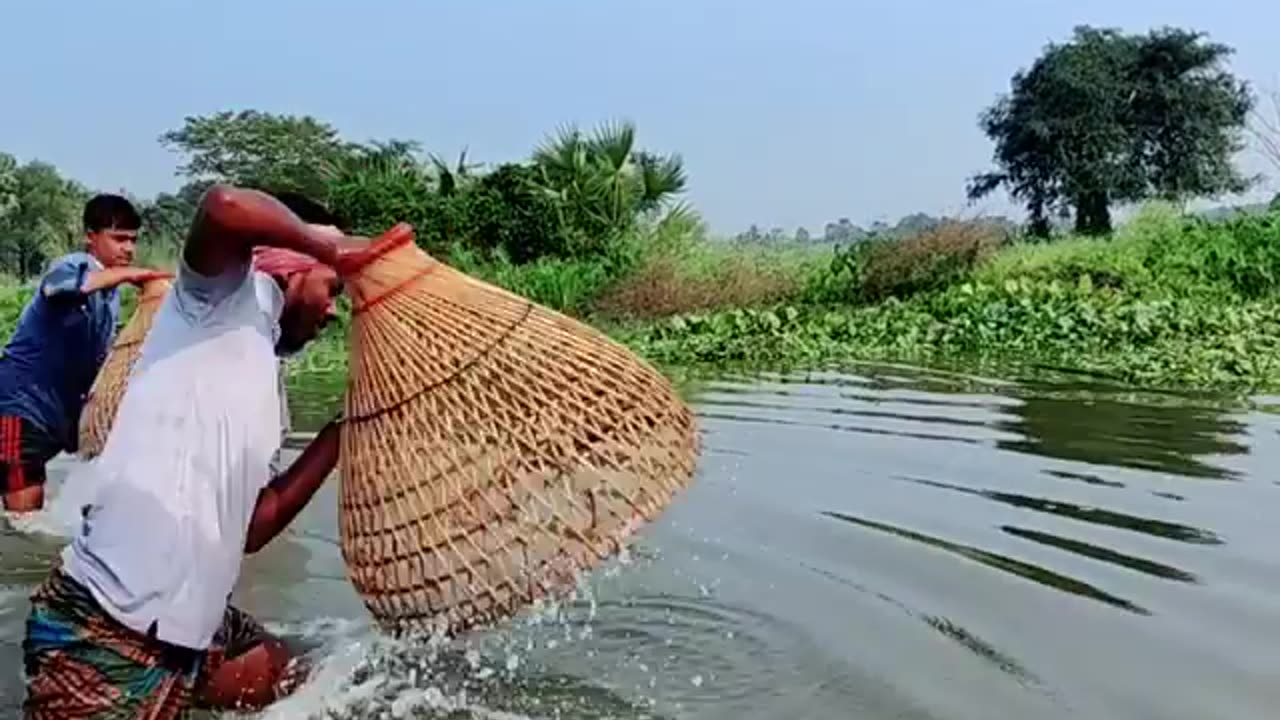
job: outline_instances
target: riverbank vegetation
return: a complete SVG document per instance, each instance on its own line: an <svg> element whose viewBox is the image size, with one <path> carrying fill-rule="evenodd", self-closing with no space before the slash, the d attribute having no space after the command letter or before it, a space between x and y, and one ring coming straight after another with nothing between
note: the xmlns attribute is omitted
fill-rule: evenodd
<svg viewBox="0 0 1280 720"><path fill-rule="evenodd" d="M995 145L995 169L974 177L967 190L975 199L1004 186L1029 212L1023 227L999 218L908 218L894 231L883 227L864 232L842 220L819 239L753 231L728 239L714 238L693 208L680 200L689 182L681 156L643 147L636 128L628 123L556 130L524 159L488 167L423 153L416 142L396 139L356 144L317 119L238 110L190 118L160 141L184 156L182 188L137 202L144 212L143 263L171 267L201 192L213 181L304 192L327 203L355 233L375 234L400 221L411 222L424 249L456 267L598 326L663 367L782 366L824 367L865 360L989 367L1003 373L1038 367L1096 374L1146 385L1256 390L1280 387L1280 205L1204 218L1181 210L1193 198L1240 191L1257 180L1241 176L1232 164L1252 101L1244 86L1219 67L1229 50L1177 29L1134 35L1082 28L1065 44L1051 45L1029 70L1014 75L1010 92L982 114L980 125ZM15 278L0 290L0 328L11 329L31 289L23 286L52 256L76 246L80 206L89 192L48 165L0 156L0 269ZM344 365L344 319L290 367L295 387L304 393L314 375L341 373ZM1139 209L1127 223L1112 220L1115 208Z"/></svg>
<svg viewBox="0 0 1280 720"><path fill-rule="evenodd" d="M1084 372L1145 385L1240 389L1280 387L1280 216L1270 213L1213 221L1181 215L1165 207L1152 206L1108 239L1074 237L1043 245L1020 238L992 239L962 224L936 230L919 243L963 247L960 252L906 258L859 249L838 253L827 270L815 273L789 301L769 307L684 315L622 331L619 336L658 362L820 365L868 359L994 367L1006 371L1039 367ZM864 290L846 279L876 275L878 263L909 266L916 271L902 273L906 287L877 300L861 300Z"/></svg>

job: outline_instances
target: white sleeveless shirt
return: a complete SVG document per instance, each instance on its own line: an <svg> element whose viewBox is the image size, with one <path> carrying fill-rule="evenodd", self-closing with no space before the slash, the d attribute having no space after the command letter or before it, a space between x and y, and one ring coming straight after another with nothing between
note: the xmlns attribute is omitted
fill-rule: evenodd
<svg viewBox="0 0 1280 720"><path fill-rule="evenodd" d="M260 491L270 480L270 463L281 442L279 372L275 351L284 294L270 277L242 265L217 277L200 276L182 262L173 288L156 313L107 441L97 459L77 468L65 481L94 488L78 532L63 554L63 570L87 588L110 616L142 634L154 628L159 639L179 646L205 650L218 628L239 573L248 526Z"/></svg>

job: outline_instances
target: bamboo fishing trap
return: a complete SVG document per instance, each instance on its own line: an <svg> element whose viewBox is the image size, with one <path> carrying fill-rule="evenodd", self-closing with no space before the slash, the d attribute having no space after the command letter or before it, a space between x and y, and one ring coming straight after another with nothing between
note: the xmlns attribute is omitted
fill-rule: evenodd
<svg viewBox="0 0 1280 720"><path fill-rule="evenodd" d="M627 537L660 514L692 479L700 447L693 415L661 374L592 327L471 277L429 256L413 242L413 228L402 223L382 236L342 270L353 308L350 330L350 363L340 457L341 483L339 506L341 546L351 581L377 622L390 631L440 631L452 634L512 616L531 603L572 588L578 575L620 550Z"/></svg>
<svg viewBox="0 0 1280 720"><path fill-rule="evenodd" d="M86 459L92 459L101 452L113 422L130 374L140 353L142 344L150 328L156 312L171 286L171 280L162 278L144 282L138 294L137 305L129 321L118 334L90 390L81 414L78 429L79 435L77 454Z"/></svg>

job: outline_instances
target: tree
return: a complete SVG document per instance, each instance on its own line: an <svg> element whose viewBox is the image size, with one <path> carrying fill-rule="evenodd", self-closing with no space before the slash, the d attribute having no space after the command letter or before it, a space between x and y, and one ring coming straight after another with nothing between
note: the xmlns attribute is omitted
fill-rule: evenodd
<svg viewBox="0 0 1280 720"><path fill-rule="evenodd" d="M1256 140L1258 148L1264 158L1272 164L1276 170L1280 172L1280 91L1273 90L1268 95L1268 104L1267 113L1259 109L1254 116L1254 123L1250 126L1250 130Z"/></svg>
<svg viewBox="0 0 1280 720"><path fill-rule="evenodd" d="M50 257L74 249L80 244L82 235L81 218L84 204L89 196L88 191L76 182L63 178L53 165L35 160L19 167L11 156L0 155L0 202L6 209L0 217L0 268L21 278L39 274Z"/></svg>
<svg viewBox="0 0 1280 720"><path fill-rule="evenodd" d="M423 223L449 222L440 215L432 177L428 168L416 158L417 145L412 143L395 142L378 144L353 153L327 166L323 172L325 186L323 194L318 196L339 216L352 225L353 231L374 236L402 221L415 225L420 244L427 244L427 232Z"/></svg>
<svg viewBox="0 0 1280 720"><path fill-rule="evenodd" d="M0 223L18 208L18 179L17 172L18 168L16 160L12 155L0 152Z"/></svg>
<svg viewBox="0 0 1280 720"><path fill-rule="evenodd" d="M515 263L526 263L542 257L564 257L584 252L578 245L581 239L559 223L557 209L550 197L538 190L536 170L528 165L508 163L499 166L468 186L460 194L469 230L469 245L487 255L500 252ZM595 247L587 247L586 251L594 251Z"/></svg>
<svg viewBox="0 0 1280 720"><path fill-rule="evenodd" d="M764 241L764 235L756 224L752 224L748 229L737 234L734 239L736 242L744 244L758 244Z"/></svg>
<svg viewBox="0 0 1280 720"><path fill-rule="evenodd" d="M865 231L853 224L850 219L841 217L836 223L827 223L824 229L823 241L828 243L843 244L854 242L862 237Z"/></svg>
<svg viewBox="0 0 1280 720"><path fill-rule="evenodd" d="M1047 236L1051 216L1074 212L1077 232L1103 235L1111 230L1111 205L1156 197L1176 201L1247 189L1249 182L1232 166L1232 156L1242 147L1241 134L1253 102L1246 85L1218 66L1234 51L1225 45L1205 42L1203 33L1166 28L1139 35L1123 35L1117 30L1077 27L1070 43L1049 45L1030 69L1013 75L1010 92L983 112L979 126L995 142L994 161L998 169L972 178L967 191L972 201L1003 187L1028 208L1033 233Z"/></svg>
<svg viewBox="0 0 1280 720"><path fill-rule="evenodd" d="M206 188L203 183L185 185L176 193L161 192L152 200L139 203L139 209L142 220L142 226L139 241L158 251L176 256L184 243L187 234L194 219L200 198Z"/></svg>
<svg viewBox="0 0 1280 720"><path fill-rule="evenodd" d="M584 240L601 250L611 236L629 228L638 218L658 213L671 198L684 190L686 178L679 155L663 156L636 149L636 130L633 124L624 122L601 125L590 137L572 126L563 129L536 149L532 158L538 185L562 210L561 224L575 230Z"/></svg>
<svg viewBox="0 0 1280 720"><path fill-rule="evenodd" d="M316 197L322 196L326 187L325 169L344 160L363 146L341 140L336 129L309 116L278 115L254 110L224 111L208 116L188 116L182 128L164 133L159 140L164 146L187 155L189 160L179 168L179 173L195 181L218 181L271 190L290 190ZM400 149L394 142L383 145Z"/></svg>

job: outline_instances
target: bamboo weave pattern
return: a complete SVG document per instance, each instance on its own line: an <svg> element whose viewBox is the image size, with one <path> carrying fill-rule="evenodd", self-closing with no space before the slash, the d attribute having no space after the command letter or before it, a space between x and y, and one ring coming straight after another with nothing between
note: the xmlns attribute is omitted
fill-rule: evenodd
<svg viewBox="0 0 1280 720"><path fill-rule="evenodd" d="M355 307L350 331L351 353L341 454L340 528L342 549L351 580L372 614L387 630L457 632L511 616L537 599L559 593L576 580L576 575L621 549L621 542L658 514L692 481L699 445L693 415L662 376L623 347L588 326L435 261L412 242L411 228L401 225L383 237L391 249L345 280Z"/></svg>
<svg viewBox="0 0 1280 720"><path fill-rule="evenodd" d="M142 343L150 329L155 314L172 284L169 279L157 279L143 283L134 312L129 321L118 334L91 388L80 418L77 454L86 459L92 459L101 452L113 422L130 374L141 350Z"/></svg>

